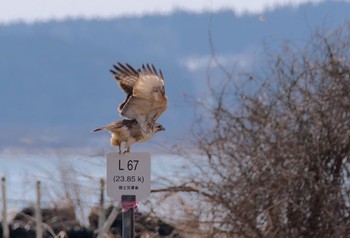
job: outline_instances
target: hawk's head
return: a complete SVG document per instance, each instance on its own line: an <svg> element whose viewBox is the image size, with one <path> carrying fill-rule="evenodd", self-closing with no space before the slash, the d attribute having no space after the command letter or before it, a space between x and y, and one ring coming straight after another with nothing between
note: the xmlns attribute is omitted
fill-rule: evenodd
<svg viewBox="0 0 350 238"><path fill-rule="evenodd" d="M165 131L165 129L161 124L155 123L154 130L155 132L164 131Z"/></svg>

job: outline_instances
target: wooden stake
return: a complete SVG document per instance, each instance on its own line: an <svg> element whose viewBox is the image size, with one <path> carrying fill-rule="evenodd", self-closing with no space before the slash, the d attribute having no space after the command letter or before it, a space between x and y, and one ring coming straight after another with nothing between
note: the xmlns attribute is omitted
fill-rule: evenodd
<svg viewBox="0 0 350 238"><path fill-rule="evenodd" d="M2 213L2 237L5 238L9 238L9 228L7 222L7 213L6 196L6 181L5 177L2 177L2 208L3 206Z"/></svg>
<svg viewBox="0 0 350 238"><path fill-rule="evenodd" d="M100 197L99 212L98 229L98 238L103 238L105 232L103 228L104 228L105 218L104 201L104 185L105 183L103 178L101 178L100 183Z"/></svg>
<svg viewBox="0 0 350 238"><path fill-rule="evenodd" d="M40 185L40 181L37 181L36 186L37 200L35 208L35 212L36 228L36 238L41 238L43 237L42 222L42 217L40 203L41 205L41 198Z"/></svg>

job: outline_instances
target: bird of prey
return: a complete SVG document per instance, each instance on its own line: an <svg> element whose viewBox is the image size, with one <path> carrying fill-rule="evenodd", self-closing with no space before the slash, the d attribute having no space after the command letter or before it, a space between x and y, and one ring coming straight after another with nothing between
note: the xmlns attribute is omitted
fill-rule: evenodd
<svg viewBox="0 0 350 238"><path fill-rule="evenodd" d="M110 141L111 145L119 147L119 154L123 153L122 152L121 147L122 142L125 142L125 149L124 153L126 152L130 152L130 148L133 143L138 142L144 142L152 138L154 134L160 131L165 130L163 126L157 123L155 123L150 133L147 134L143 133L137 121L135 120L124 119L124 120L115 121L105 126L95 129L94 132L102 130L107 130L111 132L111 137Z"/></svg>
<svg viewBox="0 0 350 238"><path fill-rule="evenodd" d="M130 152L131 145L136 142L143 142L149 140L158 132L164 130L164 127L156 122L161 115L167 108L167 97L165 93L164 78L161 70L157 71L154 66L144 65L139 69L135 69L128 64L117 63L117 65L113 65L114 69L110 70L120 87L127 95L123 103L120 104L118 108L120 115L126 119L124 119L96 129L93 131L107 130L111 132L112 136L110 141L112 146L119 146L119 153L121 153L121 143L125 141L125 152Z"/></svg>

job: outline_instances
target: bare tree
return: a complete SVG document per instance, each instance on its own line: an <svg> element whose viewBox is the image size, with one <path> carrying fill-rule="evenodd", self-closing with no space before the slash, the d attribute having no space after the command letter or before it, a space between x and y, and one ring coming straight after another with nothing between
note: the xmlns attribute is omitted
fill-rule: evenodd
<svg viewBox="0 0 350 238"><path fill-rule="evenodd" d="M203 103L205 113L196 122L193 130L195 138L194 145L197 152L194 156L193 150L185 156L192 158L191 174L174 187L153 192L176 191L190 192L196 202L191 204L196 208L194 212L212 238L216 233L229 237L347 237L350 232L350 187L349 182L350 168L350 23L332 32L318 31L302 49L286 44L281 53L269 58L264 76L253 74L226 74L227 80L223 86L210 88L211 98L210 103ZM210 78L210 85L214 85L216 79Z"/></svg>

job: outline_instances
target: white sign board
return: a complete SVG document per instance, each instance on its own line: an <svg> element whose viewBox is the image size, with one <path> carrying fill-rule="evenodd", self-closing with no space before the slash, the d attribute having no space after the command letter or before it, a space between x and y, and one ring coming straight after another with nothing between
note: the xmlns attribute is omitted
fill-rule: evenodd
<svg viewBox="0 0 350 238"><path fill-rule="evenodd" d="M115 153L108 153L107 156L107 195L111 198L117 201L121 202L121 195L136 195L136 201L139 201L149 196L151 189L151 170L150 153L126 153L122 155Z"/></svg>

